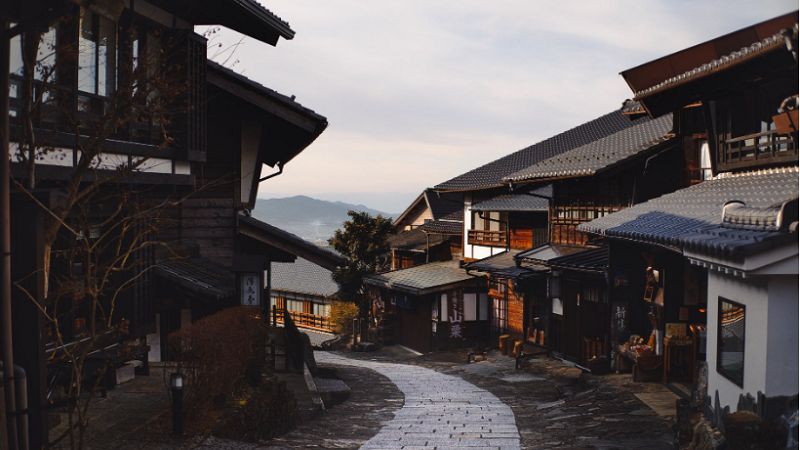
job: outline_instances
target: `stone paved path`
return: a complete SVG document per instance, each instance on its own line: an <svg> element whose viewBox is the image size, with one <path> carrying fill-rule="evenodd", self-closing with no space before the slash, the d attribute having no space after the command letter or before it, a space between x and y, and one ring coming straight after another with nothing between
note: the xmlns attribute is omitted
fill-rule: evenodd
<svg viewBox="0 0 800 450"><path fill-rule="evenodd" d="M317 362L369 368L389 378L405 396L404 405L388 423L372 438L360 448L366 450L391 449L415 449L424 450L478 447L488 450L520 450L519 435L512 410L493 394L457 377L440 373L423 367L352 359L326 352L315 352Z"/></svg>

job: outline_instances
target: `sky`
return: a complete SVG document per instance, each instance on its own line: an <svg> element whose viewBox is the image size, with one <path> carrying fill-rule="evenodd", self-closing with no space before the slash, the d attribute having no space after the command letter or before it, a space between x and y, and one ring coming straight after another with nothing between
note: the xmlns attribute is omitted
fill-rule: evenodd
<svg viewBox="0 0 800 450"><path fill-rule="evenodd" d="M299 195L365 205L388 213L401 213L424 189L617 109L632 93L618 73L699 43L797 9L797 0L720 1L678 0L531 1L415 0L398 1L378 0L261 0L262 4L291 25L296 34L293 40L280 40L276 48L223 28L210 36L209 57L282 94L296 96L296 101L328 118L329 127L315 142L285 166L283 174L260 184L259 197L278 198Z"/></svg>

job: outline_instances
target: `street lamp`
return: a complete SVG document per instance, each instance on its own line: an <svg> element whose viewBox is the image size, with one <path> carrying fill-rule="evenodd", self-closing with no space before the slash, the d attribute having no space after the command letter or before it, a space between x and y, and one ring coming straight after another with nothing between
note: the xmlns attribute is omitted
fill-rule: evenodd
<svg viewBox="0 0 800 450"><path fill-rule="evenodd" d="M184 373L176 372L171 375L172 402L173 422L173 434L179 435L183 434L183 400L184 378Z"/></svg>

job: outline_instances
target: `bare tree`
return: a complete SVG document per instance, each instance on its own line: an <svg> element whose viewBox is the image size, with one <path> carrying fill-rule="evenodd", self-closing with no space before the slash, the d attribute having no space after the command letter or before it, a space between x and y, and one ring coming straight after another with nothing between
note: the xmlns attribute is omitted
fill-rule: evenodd
<svg viewBox="0 0 800 450"><path fill-rule="evenodd" d="M42 268L14 283L44 316L52 347L47 364L66 372L63 397L68 405L69 417L67 429L52 440L51 445L68 439L72 448L82 448L88 423L87 414L94 394L99 388L108 365L92 366L90 356L128 335L128 319L117 314L120 304L150 272L153 248L165 246L157 240L159 228L170 226L161 213L179 201L135 183L138 176L162 150L175 144L174 122L191 107L186 102L188 90L205 88L187 83L185 59L181 59L180 37L163 35L158 29L144 30L131 25L125 30L82 9L78 17L65 17L46 31L30 31L11 41L21 64L12 68L12 83L21 106L12 113L19 139L11 157L24 169L11 183L44 211ZM110 139L137 139L143 135L151 145L149 154L123 157L106 151ZM74 164L61 165L57 177L40 176L37 169L45 162L52 164L60 158L72 158ZM68 133L76 137L73 150L65 151L48 138L57 133ZM63 44L57 41L63 28L79 27L80 41ZM44 281L44 297L25 289L27 277L41 276ZM35 193L42 188L58 193L58 202L42 203ZM70 83L78 84L78 92L63 87Z"/></svg>

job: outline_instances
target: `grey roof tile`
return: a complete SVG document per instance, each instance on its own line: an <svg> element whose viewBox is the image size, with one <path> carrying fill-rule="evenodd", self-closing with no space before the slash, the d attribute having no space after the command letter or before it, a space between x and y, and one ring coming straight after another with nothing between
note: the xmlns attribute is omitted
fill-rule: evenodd
<svg viewBox="0 0 800 450"><path fill-rule="evenodd" d="M238 73L233 70L213 61L208 60L207 65L212 72L217 72L222 75L232 78L254 89L260 93L270 98L282 103L300 113L305 115L318 122L323 124L327 124L327 118L304 106L294 100L294 96L290 97L282 94L267 87ZM208 81L213 84L214 78Z"/></svg>
<svg viewBox="0 0 800 450"><path fill-rule="evenodd" d="M544 273L549 272L549 268L540 264L530 265L526 265L522 267L517 266L515 258L520 252L519 250L510 250L464 265L465 269L475 270L487 273L497 277L515 279L520 280L529 278Z"/></svg>
<svg viewBox="0 0 800 450"><path fill-rule="evenodd" d="M430 263L370 276L364 280L368 284L386 288L415 295L422 295L451 287L455 285L465 285L479 280L482 276L469 275L460 265L459 261L447 261Z"/></svg>
<svg viewBox="0 0 800 450"><path fill-rule="evenodd" d="M166 281L180 288L185 289L200 297L218 300L235 295L235 274L225 267L202 257L190 257L192 258L163 260L157 262L155 269L156 275Z"/></svg>
<svg viewBox="0 0 800 450"><path fill-rule="evenodd" d="M390 248L394 250L407 251L418 251L423 252L429 247L440 244L445 238L440 234L435 234L427 235L420 227L415 229L405 231L395 234L389 236L388 241ZM462 228L459 224L459 230Z"/></svg>
<svg viewBox="0 0 800 450"><path fill-rule="evenodd" d="M766 236L765 231L751 230L738 230L721 227L723 206L728 202L738 200L753 208L765 208L798 196L798 167L787 168L756 171L736 174L724 173L713 179L588 222L578 226L579 231L615 238L622 238L647 243L676 247L685 246L703 248L726 254L739 245L736 241L756 241Z"/></svg>
<svg viewBox="0 0 800 450"><path fill-rule="evenodd" d="M455 212L462 211L463 209L463 198L461 194L445 193L438 194L431 188L425 189L425 196L431 211L432 216L434 220L438 220Z"/></svg>
<svg viewBox="0 0 800 450"><path fill-rule="evenodd" d="M645 118L638 120L636 125L599 139L587 144L542 161L525 169L509 175L504 180L513 182L549 178L592 175L611 168L634 157L642 155L646 151L667 140L673 127L672 114L667 114L655 119Z"/></svg>
<svg viewBox="0 0 800 450"><path fill-rule="evenodd" d="M434 188L438 191L462 191L487 188L504 185L503 177L531 166L543 160L589 143L640 123L643 119L631 120L619 111L614 111L526 148L513 153L465 173L438 185Z"/></svg>
<svg viewBox="0 0 800 450"><path fill-rule="evenodd" d="M525 261L541 263L547 263L553 259L581 252L586 250L586 247L571 246L552 244L545 244L522 252L517 255L517 259L521 261Z"/></svg>
<svg viewBox="0 0 800 450"><path fill-rule="evenodd" d="M271 286L273 290L277 290L298 293L316 295L326 297L332 295L338 291L338 285L332 278L331 271L302 258L298 257L294 263L282 263L274 262L270 265L272 270L271 277Z"/></svg>
<svg viewBox="0 0 800 450"><path fill-rule="evenodd" d="M521 193L522 194L509 194L498 196L488 200L472 205L471 209L474 211L485 212L489 211L504 212L546 212L549 208L549 203L548 199L529 195Z"/></svg>
<svg viewBox="0 0 800 450"><path fill-rule="evenodd" d="M608 269L609 261L608 250L605 246L600 248L588 249L584 251L551 259L547 265L554 268L564 268L576 270L595 272L604 272Z"/></svg>
<svg viewBox="0 0 800 450"><path fill-rule="evenodd" d="M427 233L449 235L463 235L463 220L449 220L443 219L426 223L418 228L418 229ZM455 214L464 214L460 211Z"/></svg>

